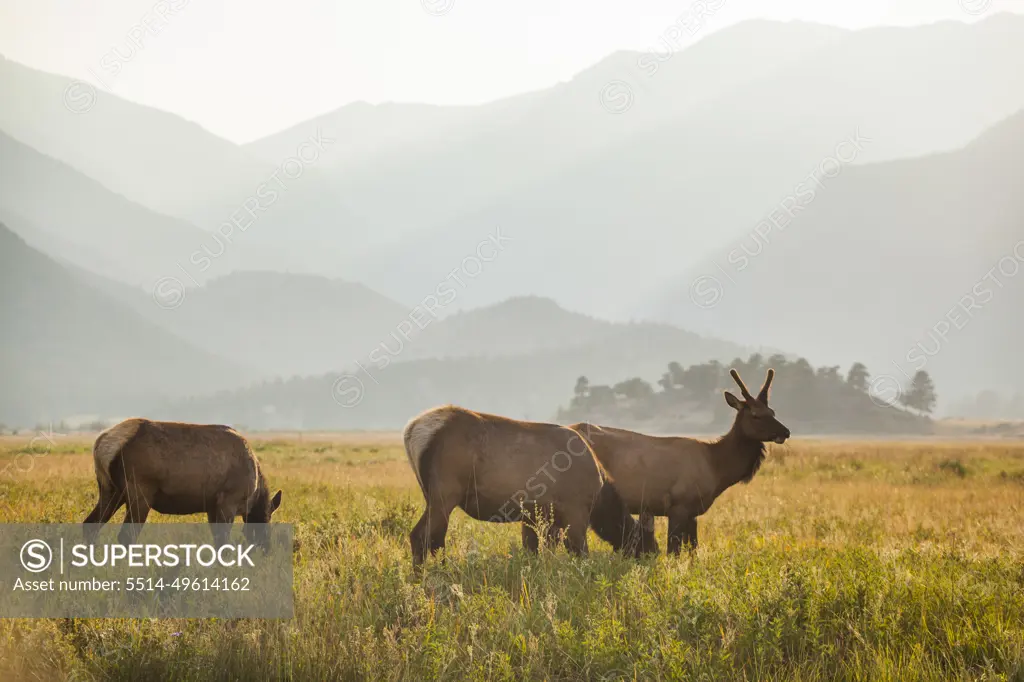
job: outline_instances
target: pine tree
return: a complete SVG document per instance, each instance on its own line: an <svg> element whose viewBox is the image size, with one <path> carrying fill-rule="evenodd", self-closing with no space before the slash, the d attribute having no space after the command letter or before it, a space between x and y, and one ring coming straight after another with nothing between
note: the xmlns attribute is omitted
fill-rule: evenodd
<svg viewBox="0 0 1024 682"><path fill-rule="evenodd" d="M910 389L904 394L901 401L905 406L929 415L934 409L937 399L934 383L928 373L924 370L920 370L914 375Z"/></svg>
<svg viewBox="0 0 1024 682"><path fill-rule="evenodd" d="M850 368L847 375L846 382L852 389L862 392L867 392L869 385L870 375L865 364L856 361Z"/></svg>

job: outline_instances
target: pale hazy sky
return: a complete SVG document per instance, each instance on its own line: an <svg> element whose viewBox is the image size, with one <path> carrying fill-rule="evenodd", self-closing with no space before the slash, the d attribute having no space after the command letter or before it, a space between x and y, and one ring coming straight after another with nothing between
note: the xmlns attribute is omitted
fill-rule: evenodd
<svg viewBox="0 0 1024 682"><path fill-rule="evenodd" d="M0 0L0 54L29 66L86 80L128 99L177 113L231 140L245 142L353 101L410 101L444 104L479 103L562 81L618 49L650 49L694 1L644 0L383 0L287 0ZM712 5L724 3L697 38L747 18L800 19L856 28L879 24L913 24L945 19L972 21L991 11L1024 11L1024 0L705 0ZM133 47L127 35L146 17L157 34L141 36L142 49ZM124 59L116 76L100 62L117 47Z"/></svg>

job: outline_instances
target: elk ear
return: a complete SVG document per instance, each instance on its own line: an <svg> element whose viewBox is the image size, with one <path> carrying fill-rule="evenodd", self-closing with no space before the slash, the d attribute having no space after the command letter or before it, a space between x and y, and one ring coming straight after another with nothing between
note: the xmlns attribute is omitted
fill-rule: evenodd
<svg viewBox="0 0 1024 682"><path fill-rule="evenodd" d="M728 405L734 409L738 411L742 408L743 404L738 398L729 391L725 391L724 396Z"/></svg>
<svg viewBox="0 0 1024 682"><path fill-rule="evenodd" d="M282 499L282 490L279 489L274 496L271 501L270 506L270 512L273 513L280 507Z"/></svg>

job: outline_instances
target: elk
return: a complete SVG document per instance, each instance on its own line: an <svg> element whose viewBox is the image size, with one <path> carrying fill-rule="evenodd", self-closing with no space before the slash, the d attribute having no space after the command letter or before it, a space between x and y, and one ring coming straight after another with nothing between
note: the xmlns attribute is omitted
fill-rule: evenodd
<svg viewBox="0 0 1024 682"><path fill-rule="evenodd" d="M765 442L784 443L791 435L790 430L779 421L768 404L769 390L774 377L774 370L768 370L766 379L757 397L751 395L736 370L729 371L741 390L742 400L728 391L724 392L725 400L737 413L730 431L718 440L708 442L685 437L655 437L622 429L579 423L570 427L585 437L602 465L615 481L617 490L631 513L640 515L643 532L640 551L650 551L653 546L653 520L655 516L668 516L668 553L679 555L683 543L691 550L697 549L697 517L706 512L721 493L738 482L748 483L759 469L765 457Z"/></svg>
<svg viewBox="0 0 1024 682"><path fill-rule="evenodd" d="M268 524L281 503L282 490L270 498L265 478L258 461L244 437L231 427L156 421L132 417L100 433L92 451L100 499L84 522L85 536L91 540L121 506L128 505L125 519L118 537L124 545L135 540L151 509L164 514L181 515L205 512L217 540L226 541L229 527L237 515L242 515L244 533L249 541L265 547L268 541Z"/></svg>
<svg viewBox="0 0 1024 682"><path fill-rule="evenodd" d="M410 420L403 433L406 452L426 502L426 508L410 534L413 566L419 568L430 551L431 556L444 547L450 515L458 506L474 519L501 523L522 522L522 545L531 552L538 552L539 542L536 526L540 514L551 515L546 537L553 540L563 533L566 550L578 555L587 554L587 525L592 525L596 533L618 550L631 551L639 545L639 529L584 439L576 432L561 425L514 420L447 405L429 410Z"/></svg>

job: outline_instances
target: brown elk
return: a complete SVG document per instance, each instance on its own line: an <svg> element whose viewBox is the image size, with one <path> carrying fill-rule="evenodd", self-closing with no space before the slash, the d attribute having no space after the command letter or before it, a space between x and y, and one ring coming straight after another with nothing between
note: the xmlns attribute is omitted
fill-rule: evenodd
<svg viewBox="0 0 1024 682"><path fill-rule="evenodd" d="M407 455L426 502L426 509L409 536L415 568L422 564L428 551L433 554L444 547L450 515L458 506L474 519L503 523L522 522L522 541L527 550L536 552L540 543L536 529L539 514L550 514L549 539L555 539L563 532L565 547L574 554L586 554L588 524L615 548L633 552L639 543L639 529L605 475L586 441L576 432L561 425L514 420L448 405L429 410L411 420L403 432Z"/></svg>
<svg viewBox="0 0 1024 682"><path fill-rule="evenodd" d="M668 553L678 554L685 543L691 550L697 547L697 517L706 512L721 493L738 482L750 482L765 458L765 442L784 443L791 435L790 430L779 421L768 404L769 390L775 373L771 368L757 398L751 395L734 368L731 375L741 390L743 401L727 391L723 394L728 405L737 411L732 427L726 435L712 442L680 437L655 437L626 430L579 423L571 427L585 437L602 465L614 479L618 491L631 513L640 514L643 531L641 549L647 551L653 548L653 516L668 516Z"/></svg>
<svg viewBox="0 0 1024 682"><path fill-rule="evenodd" d="M119 534L121 543L133 542L151 509L164 514L181 515L206 512L210 524L232 524L237 514L243 517L243 530L248 540L264 547L268 540L267 524L281 503L282 493L279 489L271 499L260 464L247 442L238 432L226 426L153 421L135 418L123 421L100 434L94 443L93 456L100 500L84 522L86 535L92 539L121 506L127 505L125 521ZM215 525L214 534L218 540L226 540L227 526Z"/></svg>

